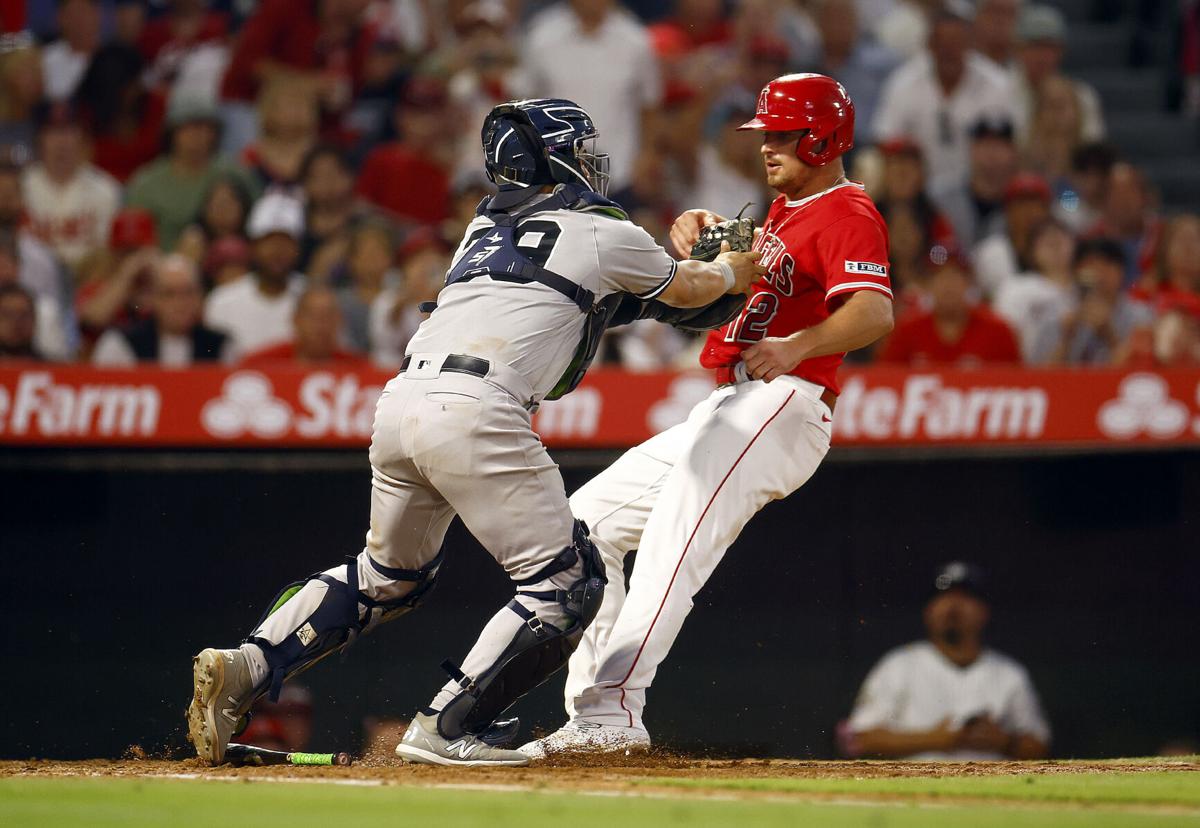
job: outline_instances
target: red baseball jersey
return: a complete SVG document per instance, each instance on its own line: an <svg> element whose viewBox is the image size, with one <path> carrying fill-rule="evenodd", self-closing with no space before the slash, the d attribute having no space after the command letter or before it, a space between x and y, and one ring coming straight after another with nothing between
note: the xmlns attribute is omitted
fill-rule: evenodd
<svg viewBox="0 0 1200 828"><path fill-rule="evenodd" d="M790 202L782 195L773 202L753 249L763 252L760 262L768 272L753 285L743 313L722 328L710 333L701 356L701 365L710 368L737 365L742 351L765 337L785 337L823 322L852 292L871 289L892 297L888 268L888 236L885 222L860 184L845 183L806 198ZM838 353L801 361L791 374L838 392L837 369L845 355Z"/></svg>

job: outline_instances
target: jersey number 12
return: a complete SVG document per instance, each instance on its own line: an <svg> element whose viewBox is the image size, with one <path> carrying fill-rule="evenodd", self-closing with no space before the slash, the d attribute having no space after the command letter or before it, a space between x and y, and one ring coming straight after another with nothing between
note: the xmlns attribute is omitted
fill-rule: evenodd
<svg viewBox="0 0 1200 828"><path fill-rule="evenodd" d="M761 291L752 296L748 301L745 308L729 328L725 338L725 342L755 343L763 339L770 323L779 310L779 297L773 292Z"/></svg>

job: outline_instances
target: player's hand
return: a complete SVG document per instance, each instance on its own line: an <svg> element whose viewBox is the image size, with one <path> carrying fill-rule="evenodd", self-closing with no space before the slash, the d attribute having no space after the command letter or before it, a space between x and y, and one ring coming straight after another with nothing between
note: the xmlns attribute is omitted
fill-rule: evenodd
<svg viewBox="0 0 1200 828"><path fill-rule="evenodd" d="M994 720L987 716L983 716L963 726L960 732L958 743L960 747L975 750L1006 754L1012 739L1011 735L1000 727Z"/></svg>
<svg viewBox="0 0 1200 828"><path fill-rule="evenodd" d="M709 211L701 209L693 209L684 212L676 219L670 230L670 238L677 254L681 258L688 258L691 254L692 247L699 238L701 228L705 226L718 223L727 220L722 217Z"/></svg>
<svg viewBox="0 0 1200 828"><path fill-rule="evenodd" d="M793 370L804 357L803 347L796 339L790 338L767 337L743 351L742 359L746 366L747 374L752 378L768 382Z"/></svg>
<svg viewBox="0 0 1200 828"><path fill-rule="evenodd" d="M736 295L749 293L751 284L766 273L766 268L757 263L761 257L760 251L738 252L732 251L729 242L722 242L721 252L714 261L727 263L734 272L734 284L726 293Z"/></svg>

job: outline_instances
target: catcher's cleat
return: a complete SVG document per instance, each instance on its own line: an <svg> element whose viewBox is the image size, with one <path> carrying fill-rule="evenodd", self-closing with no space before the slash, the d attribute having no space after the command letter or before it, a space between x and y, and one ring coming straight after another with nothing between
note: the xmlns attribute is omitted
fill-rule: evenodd
<svg viewBox="0 0 1200 828"><path fill-rule="evenodd" d="M518 750L531 759L544 759L552 755L578 753L608 753L649 749L651 742L648 732L641 728L598 723L574 718L552 734L521 746Z"/></svg>
<svg viewBox="0 0 1200 828"><path fill-rule="evenodd" d="M193 698L187 710L188 737L200 758L215 766L224 762L226 746L257 696L246 656L239 649L226 650L207 648L193 658Z"/></svg>
<svg viewBox="0 0 1200 828"><path fill-rule="evenodd" d="M396 754L405 761L418 764L470 766L520 766L528 764L530 758L519 751L502 749L491 746L478 736L466 733L453 741L442 737L437 729L437 715L418 714L413 720L396 750Z"/></svg>

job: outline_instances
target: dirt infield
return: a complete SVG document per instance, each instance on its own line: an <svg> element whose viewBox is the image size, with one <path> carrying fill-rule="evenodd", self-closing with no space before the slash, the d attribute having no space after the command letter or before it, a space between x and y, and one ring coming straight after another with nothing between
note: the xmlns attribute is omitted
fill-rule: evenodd
<svg viewBox="0 0 1200 828"><path fill-rule="evenodd" d="M688 758L662 751L651 751L629 755L555 757L525 768L451 768L409 765L389 756L367 756L350 767L209 767L196 759L169 760L153 759L95 760L68 762L44 760L0 761L0 777L159 777L200 776L214 779L311 780L423 786L453 785L514 787L555 790L623 790L637 781L642 789L653 778L743 779L854 779L1069 775L1093 773L1200 772L1200 761L1195 758L1150 760L937 763L869 761L729 760Z"/></svg>

